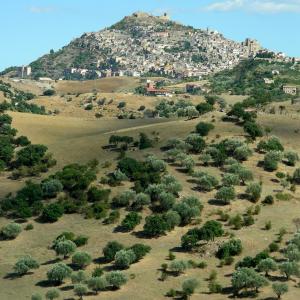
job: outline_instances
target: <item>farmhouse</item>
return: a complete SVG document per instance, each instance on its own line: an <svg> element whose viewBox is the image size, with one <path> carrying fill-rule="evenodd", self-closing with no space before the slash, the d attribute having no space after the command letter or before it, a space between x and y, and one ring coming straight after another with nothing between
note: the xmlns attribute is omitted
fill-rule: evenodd
<svg viewBox="0 0 300 300"><path fill-rule="evenodd" d="M297 87L295 86L291 86L285 85L287 86L283 86L283 92L290 95L297 95Z"/></svg>
<svg viewBox="0 0 300 300"><path fill-rule="evenodd" d="M168 90L162 89L157 89L152 82L148 82L147 85L146 90L146 94L150 96L169 96L171 95Z"/></svg>

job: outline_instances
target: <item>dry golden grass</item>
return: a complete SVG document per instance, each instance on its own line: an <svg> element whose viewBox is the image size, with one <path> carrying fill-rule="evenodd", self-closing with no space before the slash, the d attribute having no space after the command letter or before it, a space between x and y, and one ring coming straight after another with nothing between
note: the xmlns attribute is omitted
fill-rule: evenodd
<svg viewBox="0 0 300 300"><path fill-rule="evenodd" d="M111 78L105 78L96 80L82 81L58 81L54 86L58 93L63 94L67 94L88 93L96 91L99 92L116 92L122 90L131 90L139 85L139 80L131 77L115 77Z"/></svg>
<svg viewBox="0 0 300 300"><path fill-rule="evenodd" d="M112 224L106 227L96 220L86 220L80 215L66 215L55 224L41 224L31 220L35 228L31 231L23 231L16 240L0 242L0 299L11 300L28 299L35 290L44 294L47 289L36 284L46 279L46 273L50 266L47 262L55 259L55 253L47 248L55 237L63 231L72 231L77 234L86 234L91 237L88 244L82 248L92 254L93 258L99 258L103 247L109 240L117 240L127 245L140 242L150 245L153 249L142 261L131 266L125 273L136 276L117 292L101 292L98 296L88 296L84 299L106 299L125 300L138 299L147 300L165 299L164 295L170 288L179 289L184 279L191 277L197 277L201 284L191 299L226 300L230 295L209 294L207 279L210 271L214 269L218 271L218 280L226 287L230 286L230 275L233 270L233 266L218 267L219 262L216 258L208 256L204 259L209 265L207 269L189 269L186 274L178 277L170 277L164 282L158 280L160 274L159 270L161 263L170 263L166 259L169 249L174 249L177 258L199 261L203 260L198 253L190 253L176 252L176 247L180 246L180 238L191 226L179 228L158 239L142 239L128 233L114 233ZM141 159L147 152L153 152L162 158L162 153L159 148L171 137L183 138L192 131L199 120L186 121L182 120L95 120L57 116L57 117L12 113L14 124L21 134L27 135L34 143L45 143L58 161L57 169L67 163L76 162L84 163L93 158L97 158L102 162L114 159L117 154L105 151L101 147L106 144L110 134L114 132L136 137L140 131L150 134L154 130L159 132L161 140L155 148L128 154ZM255 224L237 231L226 226L226 230L232 232L243 241L244 249L243 254L234 260L237 261L247 255L254 255L265 248L274 240L281 227L286 227L289 233L287 239L296 230L292 224L292 219L299 216L300 203L296 192L295 198L287 202L277 201L273 206L263 207L261 213L255 217ZM182 195L196 195L203 201L202 223L217 216L213 214L217 209L229 209L230 215L243 212L252 204L245 200L237 200L227 207L222 207L208 203L215 193L200 193L194 190L194 185L188 181L189 177L170 165L167 170L183 183ZM265 126L273 127L273 134L280 137L287 148L292 148L300 152L300 138L295 129L299 127L299 121L283 116L259 115L258 122ZM215 114L215 128L206 140L219 140L229 137L242 137L243 129L230 123L224 123L220 121L222 114L215 112L200 119L209 122ZM3 279L11 271L14 263L22 254L31 254L43 265L32 274L16 279ZM274 175L256 166L262 156L256 154L244 164L254 171L256 180L263 180L263 197L281 188L279 183L273 182ZM300 298L300 290L295 287L295 282L289 281L290 290L283 298L287 300L296 300ZM6 192L15 191L21 183L15 183L2 177L0 183ZM73 299L73 292L70 288L71 284L68 279L62 287L63 299ZM274 295L270 286L260 290L259 299L271 299ZM272 229L268 231L262 229L267 220L272 220ZM279 170L291 173L293 168L287 167L281 164ZM208 171L219 176L220 171L210 166ZM87 268L88 274L97 264L93 264ZM114 189L114 193L129 186L128 185ZM6 219L0 217L0 225L7 223ZM109 170L103 169L99 171L99 176ZM239 187L237 191L242 192L245 187ZM278 253L274 253L277 258L282 256ZM204 169L199 164L196 169ZM144 211L144 217L150 212ZM141 230L143 223L136 230ZM126 213L122 210L122 216Z"/></svg>

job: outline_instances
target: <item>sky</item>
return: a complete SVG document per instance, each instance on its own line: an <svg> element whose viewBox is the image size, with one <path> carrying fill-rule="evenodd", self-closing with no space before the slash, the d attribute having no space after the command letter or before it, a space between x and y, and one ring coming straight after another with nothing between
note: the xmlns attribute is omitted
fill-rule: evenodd
<svg viewBox="0 0 300 300"><path fill-rule="evenodd" d="M57 50L85 32L97 31L113 24L120 20L125 16L137 11L144 11L156 15L166 12L170 14L172 19L187 25L191 25L197 28L211 28L223 33L225 37L238 41L242 41L247 37L255 38L266 48L276 51L281 51L290 56L300 57L300 39L299 35L300 21L300 0L147 0L44 0L1 0L0 19L1 36L0 53L0 70L11 66L28 64L52 49Z"/></svg>

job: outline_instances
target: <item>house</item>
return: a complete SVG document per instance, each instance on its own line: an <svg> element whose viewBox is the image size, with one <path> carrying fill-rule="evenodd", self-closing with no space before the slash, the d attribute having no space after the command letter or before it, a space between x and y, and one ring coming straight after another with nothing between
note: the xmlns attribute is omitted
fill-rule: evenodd
<svg viewBox="0 0 300 300"><path fill-rule="evenodd" d="M287 85L283 86L283 92L286 94L293 95L293 96L297 95L297 87L295 86L290 86Z"/></svg>
<svg viewBox="0 0 300 300"><path fill-rule="evenodd" d="M146 91L147 95L152 96L169 96L171 95L167 90L163 89L158 89L155 87L153 82L148 82L146 87Z"/></svg>
<svg viewBox="0 0 300 300"><path fill-rule="evenodd" d="M273 84L274 82L274 80L273 79L265 78L264 79L264 83L267 84Z"/></svg>

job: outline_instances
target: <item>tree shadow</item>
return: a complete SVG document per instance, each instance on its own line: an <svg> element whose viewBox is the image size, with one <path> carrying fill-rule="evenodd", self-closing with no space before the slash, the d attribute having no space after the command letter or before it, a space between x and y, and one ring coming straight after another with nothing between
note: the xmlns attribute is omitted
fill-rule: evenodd
<svg viewBox="0 0 300 300"><path fill-rule="evenodd" d="M73 285L70 285L66 286L59 288L59 290L64 291L68 291L73 290Z"/></svg>
<svg viewBox="0 0 300 300"><path fill-rule="evenodd" d="M61 261L59 258L54 258L56 259L52 259L41 264L42 265L48 265L57 263Z"/></svg>
<svg viewBox="0 0 300 300"><path fill-rule="evenodd" d="M52 282L53 281L46 280L42 280L38 282L34 285L41 287L56 287L60 285L60 284Z"/></svg>
<svg viewBox="0 0 300 300"><path fill-rule="evenodd" d="M209 199L208 202L210 205L219 206L223 207L227 205L222 201L215 199Z"/></svg>

